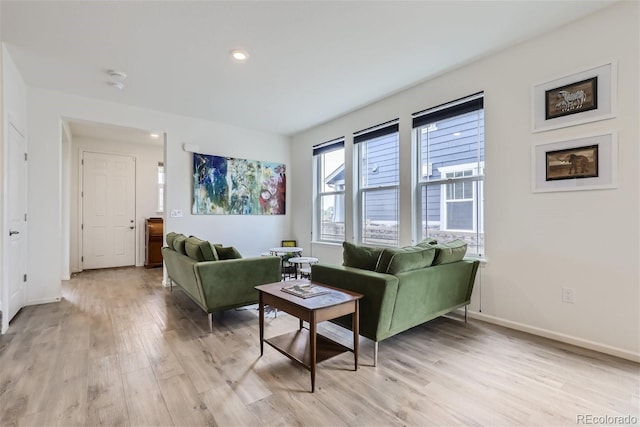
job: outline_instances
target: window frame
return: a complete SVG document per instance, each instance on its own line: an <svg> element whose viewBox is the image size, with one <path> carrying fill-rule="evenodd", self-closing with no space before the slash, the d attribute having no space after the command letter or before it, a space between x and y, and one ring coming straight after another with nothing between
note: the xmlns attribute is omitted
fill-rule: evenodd
<svg viewBox="0 0 640 427"><path fill-rule="evenodd" d="M354 133L354 141L356 157L356 174L357 178L356 182L357 206L355 210L357 216L355 222L356 240L359 244L394 247L399 246L400 222L400 208L399 204L400 190L400 146L399 121L396 119L391 121ZM396 136L395 142L396 156L398 175L395 184L371 185L364 186L363 160L364 150L368 147L367 143L381 137L384 137L392 134ZM384 243L379 241L369 241L365 239L366 231L366 220L365 216L366 208L366 195L379 193L390 190L395 190L396 196L396 238L395 242Z"/></svg>
<svg viewBox="0 0 640 427"><path fill-rule="evenodd" d="M479 239L484 240L484 183L485 159L480 157L480 150L485 148L484 130L482 134L482 147L478 148L477 161L437 167L440 177L435 179L428 178L435 167L429 159L423 164L422 131L433 126L437 131L436 122L460 116L475 111L482 111L482 125L484 129L484 94L482 92L434 107L414 114L414 124L412 128L413 150L415 158L414 165L414 227L413 234L415 241L419 241L429 236L428 228L429 224L428 215L423 211L426 207L426 200L423 200L423 194L428 194L428 189L440 186L440 214L439 227L440 231L455 233L474 233L478 238L477 255L471 253L466 256L482 259L486 258L484 244L480 244ZM473 193L473 230L448 229L447 219L447 203L452 201L447 200L447 184L472 183ZM447 173L462 171L472 169L471 176L447 177ZM423 228L423 214L425 214L425 223Z"/></svg>
<svg viewBox="0 0 640 427"><path fill-rule="evenodd" d="M342 190L330 191L324 191L324 180L327 178L323 176L323 169L324 155L334 151L343 150L343 169L346 165L346 153L344 145L344 138L339 138L313 147L314 187L313 213L314 235L316 236L313 240L318 242L331 243L340 243L345 240L346 232L343 228L343 235L335 239L326 238L323 234L322 229L323 218L322 203L323 197L329 196L342 197L343 202L342 211L342 217L345 218L344 225L346 228L346 220L345 185Z"/></svg>

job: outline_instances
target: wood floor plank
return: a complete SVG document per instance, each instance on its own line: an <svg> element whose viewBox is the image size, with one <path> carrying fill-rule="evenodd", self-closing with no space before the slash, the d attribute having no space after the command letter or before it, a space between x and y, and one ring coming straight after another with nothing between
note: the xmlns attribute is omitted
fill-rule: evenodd
<svg viewBox="0 0 640 427"><path fill-rule="evenodd" d="M63 284L63 298L60 302L23 308L10 324L8 333L0 336L0 426L64 426L87 425L148 426L216 425L223 426L327 425L334 426L473 426L488 425L531 426L576 426L579 415L640 416L640 364L478 321L465 322L455 313L432 320L381 342L377 368L372 366L372 341L360 338L360 368L354 372L352 354L344 354L318 364L315 393L310 393L310 373L269 346L260 357L258 314L255 305L214 315L214 331L209 333L207 316L183 291L161 288L162 269L119 268L82 272ZM282 312L265 318L265 336L270 337L297 329L298 320ZM330 323L322 323L319 331L350 347L351 332Z"/></svg>
<svg viewBox="0 0 640 427"><path fill-rule="evenodd" d="M88 393L87 422L91 425L108 425L129 426L129 418L125 401L122 378L119 361L117 355L112 355L97 359L92 359L89 366L87 395Z"/></svg>
<svg viewBox="0 0 640 427"><path fill-rule="evenodd" d="M213 417L216 425L221 426L257 426L261 425L261 420L254 415L228 384L224 383L211 388L199 395Z"/></svg>
<svg viewBox="0 0 640 427"><path fill-rule="evenodd" d="M158 380L159 386L172 418L176 425L187 426L211 426L215 425L214 417L211 413L186 374L182 374Z"/></svg>
<svg viewBox="0 0 640 427"><path fill-rule="evenodd" d="M132 426L171 426L175 425L170 415L155 376L151 368L147 368L127 373L122 375L124 393L128 411L129 421Z"/></svg>

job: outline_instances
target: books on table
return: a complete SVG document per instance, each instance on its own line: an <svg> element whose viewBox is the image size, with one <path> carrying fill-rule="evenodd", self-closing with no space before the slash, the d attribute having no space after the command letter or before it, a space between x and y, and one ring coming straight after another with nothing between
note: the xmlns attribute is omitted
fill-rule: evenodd
<svg viewBox="0 0 640 427"><path fill-rule="evenodd" d="M331 291L329 289L319 286L312 284L305 284L303 285L297 284L291 286L283 287L282 291L289 293L302 298L308 298L328 293Z"/></svg>

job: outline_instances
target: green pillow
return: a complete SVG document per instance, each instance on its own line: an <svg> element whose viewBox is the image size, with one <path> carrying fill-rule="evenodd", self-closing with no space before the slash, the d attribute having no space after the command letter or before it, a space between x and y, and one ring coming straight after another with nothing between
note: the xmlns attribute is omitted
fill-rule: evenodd
<svg viewBox="0 0 640 427"><path fill-rule="evenodd" d="M457 239L452 241L434 245L434 246L438 251L436 258L433 263L433 265L447 264L459 261L463 259L466 253L467 247L467 243L461 240Z"/></svg>
<svg viewBox="0 0 640 427"><path fill-rule="evenodd" d="M187 255L191 258L199 262L204 261L214 261L218 260L218 257L216 251L214 251L211 245L208 241L202 240L193 236L191 236L185 240L185 250Z"/></svg>
<svg viewBox="0 0 640 427"><path fill-rule="evenodd" d="M373 271L375 271L380 255L382 252L382 248L372 247L354 244L345 241L343 244L343 265L345 266L363 269Z"/></svg>
<svg viewBox="0 0 640 427"><path fill-rule="evenodd" d="M392 274L398 274L404 272L416 270L431 266L436 254L436 249L432 247L427 248L417 247L407 247L405 248L392 249L390 250L386 249L381 256L379 265L376 271ZM387 263L387 269L383 271L384 263Z"/></svg>
<svg viewBox="0 0 640 427"><path fill-rule="evenodd" d="M217 246L216 244L215 249L216 251L220 260L237 259L241 259L242 255L233 247L227 247Z"/></svg>
<svg viewBox="0 0 640 427"><path fill-rule="evenodd" d="M173 249L180 253L184 255L186 255L185 244L187 238L186 236L182 234L178 234L173 240Z"/></svg>
<svg viewBox="0 0 640 427"><path fill-rule="evenodd" d="M384 248L380 254L375 269L376 272L387 273L388 268L391 260L396 253L402 249L398 248Z"/></svg>
<svg viewBox="0 0 640 427"><path fill-rule="evenodd" d="M167 245L169 248L173 248L173 243L175 238L178 234L174 232L169 232L166 236L166 241Z"/></svg>

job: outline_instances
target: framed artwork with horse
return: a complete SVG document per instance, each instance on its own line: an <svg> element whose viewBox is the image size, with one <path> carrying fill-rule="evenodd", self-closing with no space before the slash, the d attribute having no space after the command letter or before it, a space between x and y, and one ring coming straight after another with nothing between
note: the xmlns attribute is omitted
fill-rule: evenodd
<svg viewBox="0 0 640 427"><path fill-rule="evenodd" d="M614 131L609 133L586 136L576 139L536 144L532 148L532 192L540 192L590 190L617 188L617 135Z"/></svg>

